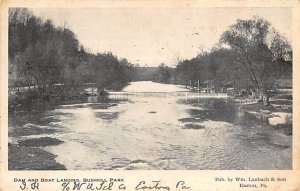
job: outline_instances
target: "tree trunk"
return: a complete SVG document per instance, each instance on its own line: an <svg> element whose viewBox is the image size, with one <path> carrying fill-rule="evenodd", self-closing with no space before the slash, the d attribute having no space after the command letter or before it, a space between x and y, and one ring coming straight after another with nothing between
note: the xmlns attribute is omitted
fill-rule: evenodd
<svg viewBox="0 0 300 191"><path fill-rule="evenodd" d="M263 105L267 106L270 105L269 98L269 93L267 91L264 91L260 92L260 98L259 102L260 100L263 104Z"/></svg>
<svg viewBox="0 0 300 191"><path fill-rule="evenodd" d="M263 96L263 105L267 105L266 106L270 105L269 98L269 94L267 93L266 92Z"/></svg>
<svg viewBox="0 0 300 191"><path fill-rule="evenodd" d="M100 96L104 94L104 88L100 87L97 87L97 92L98 96Z"/></svg>

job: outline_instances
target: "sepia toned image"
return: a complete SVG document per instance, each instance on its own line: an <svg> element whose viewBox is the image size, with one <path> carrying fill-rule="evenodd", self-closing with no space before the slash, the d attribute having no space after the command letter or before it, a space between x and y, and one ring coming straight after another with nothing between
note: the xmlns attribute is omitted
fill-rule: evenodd
<svg viewBox="0 0 300 191"><path fill-rule="evenodd" d="M293 95L292 75L293 61L292 32L292 9L287 7L232 7L134 8L41 8L9 7L8 15L8 170L221 170L293 170L293 156Z"/></svg>

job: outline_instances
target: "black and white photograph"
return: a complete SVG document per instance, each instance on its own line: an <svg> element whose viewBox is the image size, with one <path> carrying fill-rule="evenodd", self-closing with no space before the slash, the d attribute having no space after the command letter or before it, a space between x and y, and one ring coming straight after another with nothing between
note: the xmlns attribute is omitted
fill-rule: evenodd
<svg viewBox="0 0 300 191"><path fill-rule="evenodd" d="M8 142L8 171L57 170L293 170L293 48L292 44L293 12L291 7L155 7L144 8L134 7L76 7L40 8L19 6L8 8Z"/></svg>

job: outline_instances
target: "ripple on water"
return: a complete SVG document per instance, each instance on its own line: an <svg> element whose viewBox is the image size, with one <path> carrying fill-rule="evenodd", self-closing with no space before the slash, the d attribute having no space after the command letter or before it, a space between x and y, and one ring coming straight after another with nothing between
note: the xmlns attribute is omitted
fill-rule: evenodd
<svg viewBox="0 0 300 191"><path fill-rule="evenodd" d="M12 144L18 141L21 134L24 139L29 139L48 136L52 138L56 138L65 142L58 145L43 148L57 156L56 161L64 165L71 170L79 169L83 170L94 169L124 169L128 170L149 169L175 169L179 170L218 169L291 169L291 153L292 137L274 130L277 128L262 125L254 115L246 114L238 111L233 103L228 100L220 99L216 100L212 99L190 99L155 97L132 97L129 101L95 100L102 103L84 103L59 106L48 111L31 112L32 118L24 112L10 116L10 120L19 119L10 124L10 133L14 131ZM40 134L33 138L32 132ZM272 125L275 116L269 120ZM63 128L64 132L56 131ZM34 124L25 126L26 123ZM158 113L148 113L152 111ZM183 129L188 127L193 129Z"/></svg>

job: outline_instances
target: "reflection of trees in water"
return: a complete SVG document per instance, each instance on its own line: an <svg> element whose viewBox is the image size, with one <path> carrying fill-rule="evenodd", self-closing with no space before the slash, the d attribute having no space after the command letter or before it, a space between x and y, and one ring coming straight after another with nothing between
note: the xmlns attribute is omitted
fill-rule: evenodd
<svg viewBox="0 0 300 191"><path fill-rule="evenodd" d="M188 109L188 113L193 117L199 118L199 121L203 121L208 120L218 121L233 122L235 118L235 112L223 112L219 110L202 110L192 109Z"/></svg>
<svg viewBox="0 0 300 191"><path fill-rule="evenodd" d="M222 110L231 109L235 109L236 107L233 101L234 100L228 99L208 98L197 98L191 99L187 98L189 99L180 99L176 102L180 104L184 104L188 105L204 107L208 109L224 109Z"/></svg>
<svg viewBox="0 0 300 191"><path fill-rule="evenodd" d="M41 100L42 101L37 101L17 102L20 104L14 108L9 112L8 121L9 126L23 126L29 122L34 124L43 125L49 125L49 123L59 121L56 116L62 115L66 116L67 115L71 115L71 113L62 113L57 111L54 113L50 112L62 105L69 105L64 107L64 109L77 109L86 107L88 106L84 105L79 104L88 102L92 104L87 105L93 109L106 109L115 106L124 100L113 100L103 96L91 96L83 99L74 100L56 101L56 102Z"/></svg>
<svg viewBox="0 0 300 191"><path fill-rule="evenodd" d="M35 109L37 110L25 111L24 110L8 114L8 125L11 126L23 126L28 123L36 124L40 125L45 126L49 125L49 123L59 121L56 116L60 114L59 113L55 115L50 115L52 117L47 117L45 116L49 116L49 114L46 114L46 110L44 109L40 109L42 110Z"/></svg>
<svg viewBox="0 0 300 191"><path fill-rule="evenodd" d="M25 136L32 135L50 134L52 134L58 132L59 130L57 129L43 128L43 126L40 126L32 124L33 125L28 125L28 127L14 127L10 132L9 130L8 136L11 137Z"/></svg>
<svg viewBox="0 0 300 191"><path fill-rule="evenodd" d="M183 104L190 105L195 107L199 107L199 109L189 109L186 111L190 114L190 118L185 118L179 119L179 121L186 122L201 122L206 120L221 121L233 123L236 123L243 126L255 126L259 124L264 125L271 125L269 122L270 115L261 115L258 117L246 111L240 110L238 108L232 100L228 99L182 99L177 101L179 104ZM283 121L284 124L273 126L274 128L278 128L280 129L286 127L285 131L289 132L291 127L292 121L292 117L287 115Z"/></svg>
<svg viewBox="0 0 300 191"><path fill-rule="evenodd" d="M236 117L237 108L231 100L217 99L191 99L189 100L179 100L178 103L201 107L200 108L202 109L189 109L187 110L190 115L195 118L199 118L199 121L210 120L217 121L234 122Z"/></svg>
<svg viewBox="0 0 300 191"><path fill-rule="evenodd" d="M228 122L233 123L237 123L244 126L252 126L257 124L258 123L265 123L265 121L261 119L262 120L259 119L254 115L245 111L239 110L238 108L233 101L234 100L226 99L214 99L212 98L208 99L197 99L183 100L179 100L178 103L190 105L198 107L201 107L198 109L187 109L188 112L191 116L191 118L186 118L191 120L189 122L196 122L194 121L196 120L192 118L199 118L195 121L199 122L207 120L220 121Z"/></svg>
<svg viewBox="0 0 300 191"><path fill-rule="evenodd" d="M240 109L237 113L236 117L236 121L234 121L241 125L246 126L252 126L258 123L259 122L258 118L254 115L245 111L241 110Z"/></svg>
<svg viewBox="0 0 300 191"><path fill-rule="evenodd" d="M100 118L104 120L108 120L108 121L117 119L119 116L119 112L96 112L95 115L97 118Z"/></svg>
<svg viewBox="0 0 300 191"><path fill-rule="evenodd" d="M93 97L87 100L92 102L93 103L88 106L94 110L101 109L102 109L105 111L101 112L95 112L96 117L105 120L110 120L117 119L119 116L119 112L112 112L106 111L104 110L108 109L111 107L117 106L119 103L123 101L124 100L111 99L106 96L90 96Z"/></svg>
<svg viewBox="0 0 300 191"><path fill-rule="evenodd" d="M229 100L217 99L206 99L204 100L200 100L200 106L203 106L209 109L213 109L221 111L234 111L235 113L236 107L233 102L234 101Z"/></svg>

